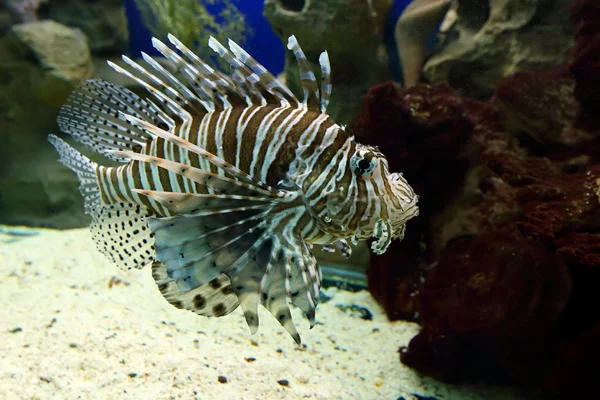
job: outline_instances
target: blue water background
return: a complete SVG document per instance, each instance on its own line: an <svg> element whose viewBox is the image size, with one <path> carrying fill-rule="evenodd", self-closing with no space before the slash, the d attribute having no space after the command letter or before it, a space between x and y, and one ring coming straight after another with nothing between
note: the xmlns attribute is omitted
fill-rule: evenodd
<svg viewBox="0 0 600 400"><path fill-rule="evenodd" d="M272 30L268 22L262 15L264 0L231 0L245 17L247 22L253 31L253 35L248 38L245 48L262 64L275 75L283 71L285 46ZM127 15L129 21L130 41L129 55L136 57L143 51L153 55L158 54L151 44L151 33L142 21L134 0L126 0L125 4ZM396 0L386 22L385 31L385 41L388 52L391 73L394 80L401 80L401 75L393 32L396 21L404 8L409 4L411 0ZM211 7L210 10L218 11Z"/></svg>

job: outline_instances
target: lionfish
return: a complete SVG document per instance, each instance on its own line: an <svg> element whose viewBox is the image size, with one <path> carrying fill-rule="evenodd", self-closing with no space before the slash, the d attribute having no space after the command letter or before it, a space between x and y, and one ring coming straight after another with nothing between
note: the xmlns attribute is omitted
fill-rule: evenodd
<svg viewBox="0 0 600 400"><path fill-rule="evenodd" d="M304 97L302 101L231 39L228 49L211 36L209 46L231 66L228 75L210 67L174 36L168 35L171 48L154 37L153 46L165 57L162 63L142 52L145 66L123 55L126 68L108 62L114 69L138 82L154 99L142 98L125 88L99 79L86 81L76 88L58 114L59 128L94 151L122 164L110 167L98 165L54 135L49 136L63 164L78 175L86 212L93 217L90 228L98 249L122 269L141 268L152 263L152 274L161 293L173 306L205 316L224 316L241 306L251 333L258 331L258 303L267 308L299 345L300 337L292 319L289 304L298 306L313 326L323 276L311 250L316 243L328 251L338 250L349 257L351 248L348 243L373 238L371 249L379 255L385 251L392 239L404 237L406 221L418 214L417 197L401 174L389 172L387 159L377 148L356 143L353 136L326 114L332 90L328 52L320 54L321 87L295 37L291 35L287 45L297 60Z"/></svg>

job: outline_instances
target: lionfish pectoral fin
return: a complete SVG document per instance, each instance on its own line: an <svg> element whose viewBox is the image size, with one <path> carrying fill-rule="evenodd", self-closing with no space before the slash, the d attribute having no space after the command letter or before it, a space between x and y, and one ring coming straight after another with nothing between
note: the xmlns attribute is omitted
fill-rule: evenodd
<svg viewBox="0 0 600 400"><path fill-rule="evenodd" d="M343 257L350 257L352 253L352 248L345 239L340 239L335 242L330 244L326 244L321 246L322 251L329 253L335 253L338 249Z"/></svg>
<svg viewBox="0 0 600 400"><path fill-rule="evenodd" d="M316 261L305 243L291 232L301 214L301 207L276 212L268 208L237 207L219 210L214 202L204 211L164 218L148 218L149 226L154 234L157 264L153 267L155 278L160 290L170 303L178 307L190 310L202 315L213 316L224 315L241 304L248 325L252 334L258 330L259 322L257 309L259 303L269 310L294 339L299 344L300 338L292 319L289 303L296 305L303 311L313 327L321 280ZM228 297L233 294L236 302Z"/></svg>
<svg viewBox="0 0 600 400"><path fill-rule="evenodd" d="M210 197L195 195L192 200L195 212L164 218L148 218L149 226L154 235L157 263L154 268L156 281L167 300L176 306L204 315L222 316L241 304L248 325L252 334L257 331L259 324L257 308L259 303L266 307L299 344L301 339L292 320L289 303L295 304L306 314L313 326L315 309L320 288L320 277L317 264L308 247L295 233L293 229L303 214L303 205L281 207L281 200L235 196L214 195ZM192 204L180 205L176 203L190 200L175 193L153 192L148 194L169 203L172 209L188 210ZM224 298L233 294L236 302Z"/></svg>
<svg viewBox="0 0 600 400"><path fill-rule="evenodd" d="M205 316L213 316L218 317L228 315L239 306L239 302L232 288L230 279L225 274L221 274L209 282L187 290L183 290L178 286L177 281L170 277L166 265L156 260L152 266L152 275L161 293L170 304L177 308L189 310L197 314Z"/></svg>

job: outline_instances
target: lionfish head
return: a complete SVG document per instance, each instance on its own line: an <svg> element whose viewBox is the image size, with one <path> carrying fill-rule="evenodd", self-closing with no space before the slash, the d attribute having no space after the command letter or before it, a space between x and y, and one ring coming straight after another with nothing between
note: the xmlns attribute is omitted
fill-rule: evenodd
<svg viewBox="0 0 600 400"><path fill-rule="evenodd" d="M357 223L353 239L358 240L375 239L371 246L372 250L378 255L385 251L392 239L404 237L406 221L418 215L419 211L417 205L418 197L402 175L398 173L390 173L387 158L375 147L358 144L349 160L349 167L356 176L356 201L362 204L356 208L362 211L355 216Z"/></svg>

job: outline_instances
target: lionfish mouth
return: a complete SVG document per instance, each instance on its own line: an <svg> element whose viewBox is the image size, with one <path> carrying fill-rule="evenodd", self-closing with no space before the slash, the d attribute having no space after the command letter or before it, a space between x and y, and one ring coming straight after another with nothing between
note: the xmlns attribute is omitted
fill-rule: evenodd
<svg viewBox="0 0 600 400"><path fill-rule="evenodd" d="M384 253L390 244L392 240L396 239L403 240L406 229L406 222L419 214L419 208L417 207L418 197L411 189L409 193L402 193L401 199L409 206L398 213L395 213L387 218L379 218L375 223L371 236L374 240L371 244L371 249L374 253L379 255Z"/></svg>

